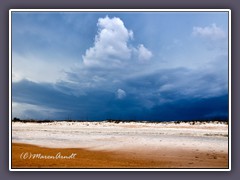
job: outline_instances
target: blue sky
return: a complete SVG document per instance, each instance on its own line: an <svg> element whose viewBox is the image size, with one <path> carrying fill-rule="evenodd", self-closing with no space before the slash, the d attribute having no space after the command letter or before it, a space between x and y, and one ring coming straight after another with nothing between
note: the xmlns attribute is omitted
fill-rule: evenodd
<svg viewBox="0 0 240 180"><path fill-rule="evenodd" d="M219 117L224 118L228 117L228 12L223 12L12 12L12 117L40 119L68 119L66 118L85 120L121 119L150 120L175 120L208 119Z"/></svg>

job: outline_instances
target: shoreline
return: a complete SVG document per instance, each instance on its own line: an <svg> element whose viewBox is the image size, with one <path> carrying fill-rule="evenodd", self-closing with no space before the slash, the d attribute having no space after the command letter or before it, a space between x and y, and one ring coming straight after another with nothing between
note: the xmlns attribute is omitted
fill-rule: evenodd
<svg viewBox="0 0 240 180"><path fill-rule="evenodd" d="M112 119L102 120L43 120L25 119L27 120L21 119L14 119L13 118L12 123L18 123L16 122L23 123L55 123L59 122L74 123L114 123L118 124L119 123L139 123L158 124L174 124L187 123L192 125L197 124L212 124L210 123L217 124L224 124L228 125L228 121L230 120L147 120L116 120Z"/></svg>
<svg viewBox="0 0 240 180"><path fill-rule="evenodd" d="M180 149L163 149L160 151L155 152L152 150L147 148L139 150L134 149L131 151L112 151L90 150L82 148L50 148L27 144L19 143L12 143L12 168L228 168L228 154L214 151L210 152L206 151L195 151ZM38 157L35 155L40 154L45 157L48 156L54 157L60 153L62 157L71 157L69 158L48 159ZM73 154L77 154L74 157Z"/></svg>

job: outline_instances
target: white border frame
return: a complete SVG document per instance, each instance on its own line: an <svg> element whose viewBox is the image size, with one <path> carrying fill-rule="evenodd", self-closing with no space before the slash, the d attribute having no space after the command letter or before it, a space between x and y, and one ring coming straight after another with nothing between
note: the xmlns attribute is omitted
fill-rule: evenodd
<svg viewBox="0 0 240 180"><path fill-rule="evenodd" d="M9 170L12 171L231 171L231 10L229 9L10 9L9 12ZM67 168L63 169L64 168L34 169L28 168L20 169L16 169L12 168L12 25L12 12L46 12L51 12L107 12L228 12L228 86L229 108L229 113L228 136L228 162L229 168L227 169L221 168L223 169L203 168L202 169L198 168L194 169L194 168L189 169L185 168L183 169L179 168L170 168L166 169L162 168L156 169L147 168L147 169L143 168L135 169L130 168L128 169L107 169L109 168L101 169L86 169L82 168L76 169Z"/></svg>

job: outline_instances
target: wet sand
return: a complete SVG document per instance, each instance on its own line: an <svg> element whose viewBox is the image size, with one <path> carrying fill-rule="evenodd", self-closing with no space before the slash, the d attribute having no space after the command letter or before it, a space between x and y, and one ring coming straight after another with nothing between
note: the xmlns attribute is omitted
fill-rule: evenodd
<svg viewBox="0 0 240 180"><path fill-rule="evenodd" d="M219 153L212 151L206 152L202 152L198 150L192 150L192 151L180 149L164 149L160 151L155 152L151 150L147 151L147 148L141 150L127 151L108 151L90 150L78 148L49 148L26 144L16 143L12 143L12 168L228 168L228 154L224 153ZM34 154L42 154L41 158L36 156L33 158ZM49 157L58 157L58 159L52 159ZM60 153L62 156L55 156ZM67 156L70 159L66 159ZM74 156L72 155L77 154Z"/></svg>

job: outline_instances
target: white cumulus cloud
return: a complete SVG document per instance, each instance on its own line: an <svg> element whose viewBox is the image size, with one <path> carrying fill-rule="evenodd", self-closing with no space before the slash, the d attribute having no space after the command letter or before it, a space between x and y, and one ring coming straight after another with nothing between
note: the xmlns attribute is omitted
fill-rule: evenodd
<svg viewBox="0 0 240 180"><path fill-rule="evenodd" d="M131 55L131 50L128 46L127 43L129 39L133 37L133 32L125 27L124 24L121 19L117 18L118 17L110 18L107 16L104 18L99 18L97 25L98 27L98 33L95 38L94 46L88 49L83 57L83 61L85 65L90 66L117 66L121 65L122 60L130 59Z"/></svg>
<svg viewBox="0 0 240 180"><path fill-rule="evenodd" d="M140 44L138 48L138 59L140 62L144 62L150 60L150 59L152 56L152 52L150 51L146 48L145 48L143 44Z"/></svg>
<svg viewBox="0 0 240 180"><path fill-rule="evenodd" d="M204 38L217 39L222 39L226 37L226 33L219 27L215 24L211 24L210 26L200 27L193 27L193 32L191 33L195 36L199 36Z"/></svg>
<svg viewBox="0 0 240 180"><path fill-rule="evenodd" d="M98 67L111 68L122 67L128 64L133 59L135 58L132 56L137 54L137 58L141 61L149 60L152 56L152 52L142 45L142 44L135 48L131 45L129 45L129 41L133 38L133 32L127 29L121 19L117 17L110 18L107 16L104 18L99 18L97 24L98 28L98 32L95 38L94 45L85 51L87 52L82 56L84 65L88 67Z"/></svg>
<svg viewBox="0 0 240 180"><path fill-rule="evenodd" d="M126 92L124 90L120 89L118 89L116 93L117 98L120 99L124 99L122 98L126 97Z"/></svg>

